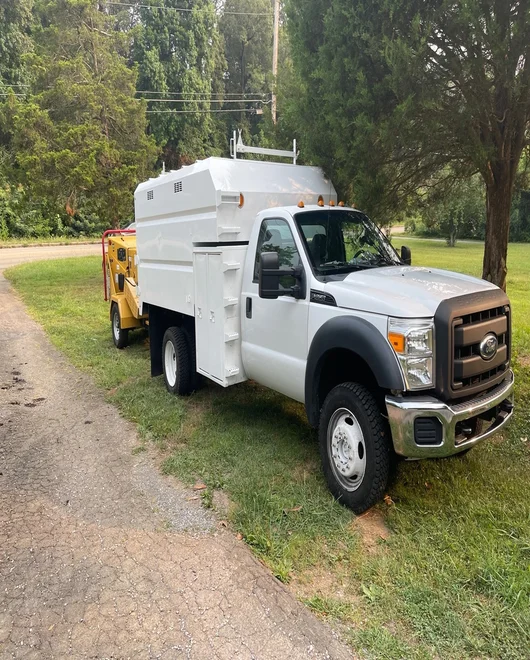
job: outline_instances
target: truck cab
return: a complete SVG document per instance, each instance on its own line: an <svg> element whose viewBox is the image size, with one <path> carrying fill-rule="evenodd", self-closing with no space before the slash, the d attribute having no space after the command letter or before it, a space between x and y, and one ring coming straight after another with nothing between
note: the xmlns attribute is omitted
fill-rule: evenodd
<svg viewBox="0 0 530 660"><path fill-rule="evenodd" d="M443 270L408 266L368 217L354 208L315 205L266 210L258 215L247 253L241 304L247 310L242 322L242 355L246 376L305 404L309 422L320 429L321 457L332 493L358 511L377 498L365 494L364 478L387 484L385 443L396 453L407 458L443 457L466 451L504 426L513 411L513 374L510 369L510 308L507 296L494 285L479 279ZM371 443L370 436L392 440ZM380 474L372 473L379 464Z"/></svg>
<svg viewBox="0 0 530 660"><path fill-rule="evenodd" d="M163 374L168 391L181 395L190 394L204 376L226 388L250 379L304 404L309 423L317 429L324 475L333 496L359 514L383 497L395 456L413 459L444 457L466 451L502 428L512 416L514 378L511 369L511 317L509 300L503 291L483 280L438 269L411 266L407 248L399 256L380 229L363 212L339 203L331 183L318 168L235 159L209 159L141 184L135 194L138 269L136 314L148 319L152 376Z"/></svg>

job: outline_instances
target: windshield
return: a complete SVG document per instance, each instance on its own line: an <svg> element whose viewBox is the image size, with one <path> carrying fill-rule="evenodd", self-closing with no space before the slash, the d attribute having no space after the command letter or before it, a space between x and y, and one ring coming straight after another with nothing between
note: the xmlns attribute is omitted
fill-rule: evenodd
<svg viewBox="0 0 530 660"><path fill-rule="evenodd" d="M394 249L380 230L367 216L360 212L344 210L319 210L297 213L294 217L305 244L316 275L329 275L376 267L401 265L401 261Z"/></svg>

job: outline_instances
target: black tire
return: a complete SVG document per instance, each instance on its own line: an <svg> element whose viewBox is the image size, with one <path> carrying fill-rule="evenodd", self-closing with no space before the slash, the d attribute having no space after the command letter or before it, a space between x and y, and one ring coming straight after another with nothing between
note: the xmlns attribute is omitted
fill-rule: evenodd
<svg viewBox="0 0 530 660"><path fill-rule="evenodd" d="M388 484L394 454L388 426L373 395L362 385L355 383L344 383L337 386L328 394L321 412L319 430L319 443L324 475L331 493L339 502L353 510L357 514L361 514L381 499Z"/></svg>
<svg viewBox="0 0 530 660"><path fill-rule="evenodd" d="M190 394L193 390L193 383L191 367L192 363L190 352L190 348L187 336L183 329L179 327L171 327L166 330L163 338L162 347L162 363L165 383L167 390L171 393L179 395L185 395Z"/></svg>
<svg viewBox="0 0 530 660"><path fill-rule="evenodd" d="M115 346L119 349L125 348L128 344L128 340L129 330L121 328L121 320L118 305L113 302L111 310L111 327L112 335Z"/></svg>
<svg viewBox="0 0 530 660"><path fill-rule="evenodd" d="M189 347L190 361L191 381L191 385L192 391L196 391L201 387L203 383L201 374L198 373L196 367L196 349L195 334L193 330L188 328L183 328Z"/></svg>

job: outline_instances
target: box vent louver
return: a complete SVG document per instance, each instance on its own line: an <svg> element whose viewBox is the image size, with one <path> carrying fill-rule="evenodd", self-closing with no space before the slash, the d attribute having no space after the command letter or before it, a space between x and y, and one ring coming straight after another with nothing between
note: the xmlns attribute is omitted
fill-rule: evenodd
<svg viewBox="0 0 530 660"><path fill-rule="evenodd" d="M154 192L153 190L149 190L148 192L147 190L147 200L153 200L154 196Z"/></svg>
<svg viewBox="0 0 530 660"><path fill-rule="evenodd" d="M174 182L174 193L177 193L182 192L183 186L182 181L176 181L178 182Z"/></svg>

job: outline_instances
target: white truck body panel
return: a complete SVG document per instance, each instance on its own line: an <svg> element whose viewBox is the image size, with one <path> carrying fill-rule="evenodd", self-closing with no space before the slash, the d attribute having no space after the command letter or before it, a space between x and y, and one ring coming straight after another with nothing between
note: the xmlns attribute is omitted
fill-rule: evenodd
<svg viewBox="0 0 530 660"><path fill-rule="evenodd" d="M240 298L244 261L247 250L247 246L226 246L217 248L197 248L193 255L193 267L195 286L196 359L197 371L225 387L246 380L241 357L241 309Z"/></svg>
<svg viewBox="0 0 530 660"><path fill-rule="evenodd" d="M148 303L193 316L195 288L193 277L193 251L196 246L248 242L258 212L264 209L297 204L302 201L307 204L315 204L321 195L326 204L336 201L335 189L319 168L257 161L209 158L176 171L172 171L140 184L135 191L135 210L141 303ZM240 208L240 193L245 199Z"/></svg>

